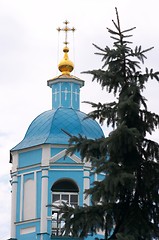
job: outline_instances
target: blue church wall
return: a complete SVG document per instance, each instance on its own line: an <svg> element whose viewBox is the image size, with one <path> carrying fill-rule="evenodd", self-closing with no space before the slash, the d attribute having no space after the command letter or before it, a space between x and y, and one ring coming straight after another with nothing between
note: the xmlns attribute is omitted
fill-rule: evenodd
<svg viewBox="0 0 159 240"><path fill-rule="evenodd" d="M57 169L58 171L58 168L60 172L62 168L63 169L63 168L67 171L65 172L70 172L68 171L72 172L73 170L73 173L77 171L77 172L82 171L83 171L83 165L70 165L72 166L66 165L61 165L63 166L59 165L53 165L55 166L51 166L51 168L55 173ZM61 171L63 172L63 170Z"/></svg>
<svg viewBox="0 0 159 240"><path fill-rule="evenodd" d="M60 84L58 83L54 83L52 86L52 105L53 109L57 109L59 107L60 103Z"/></svg>
<svg viewBox="0 0 159 240"><path fill-rule="evenodd" d="M80 153L79 152L75 152L74 154L81 159L81 157ZM83 160L81 160L81 161L82 161Z"/></svg>
<svg viewBox="0 0 159 240"><path fill-rule="evenodd" d="M59 153L65 149L67 148L51 148L51 157L52 157Z"/></svg>
<svg viewBox="0 0 159 240"><path fill-rule="evenodd" d="M35 221L37 222L28 223L24 223L16 226L17 238L17 239L26 240L30 239L35 240L37 239L37 233L40 232L40 221ZM22 231L26 229L28 229L31 228L35 229L35 231L28 233L23 233L22 235Z"/></svg>
<svg viewBox="0 0 159 240"><path fill-rule="evenodd" d="M104 179L105 175L103 174L98 174L97 176L97 180L100 181L102 181Z"/></svg>
<svg viewBox="0 0 159 240"><path fill-rule="evenodd" d="M17 237L18 235L17 239L25 240L32 239L32 240L36 239L36 232L32 232L34 233L22 234L22 235L17 233Z"/></svg>
<svg viewBox="0 0 159 240"><path fill-rule="evenodd" d="M33 172L25 174L24 174L21 176L18 176L17 194L16 203L17 208L16 209L16 222L20 222L19 221L24 219L24 211L23 213L24 207L24 192L21 190L24 188L24 184L29 180L37 181L36 182L36 189L35 187L36 193L35 192L36 201L35 218L40 218L41 210L41 171L37 171L36 174ZM22 208L22 212L21 213L20 208ZM23 175L23 182L22 179L21 181Z"/></svg>
<svg viewBox="0 0 159 240"><path fill-rule="evenodd" d="M29 179L35 180L34 179L34 173L32 172L33 173L28 173L24 175L24 183Z"/></svg>
<svg viewBox="0 0 159 240"><path fill-rule="evenodd" d="M95 176L96 175L92 172L91 171L90 178L90 182L93 187L94 180L95 181L102 181L104 179L105 175L103 174L98 174Z"/></svg>
<svg viewBox="0 0 159 240"><path fill-rule="evenodd" d="M57 215L56 207L53 208L52 201L56 204L61 204L62 201L67 201L71 205L78 205L83 206L83 202L89 205L90 198L84 200L84 190L89 188L93 184L94 180L103 180L103 175L92 174L90 164L85 163L80 161L81 157L78 151L71 156L69 155L65 156L65 151L68 146L69 137L65 132L75 135L81 134L83 136L93 139L103 136L101 128L94 120L86 118L86 114L79 111L80 101L80 89L85 82L73 76L62 71L61 67L62 76L48 80L48 86L52 88L52 110L44 112L35 118L30 125L23 140L11 150L11 153L17 151L13 155L13 171L12 176L17 185L13 185L12 191L13 205L17 207L12 209L12 219L11 230L12 234L11 238L19 240L48 240L53 239L59 240L61 239L66 240L71 239L66 237L62 238L55 238L50 235L56 233L55 223ZM70 238L73 240L77 240L77 238ZM55 191L53 196L52 189ZM56 181L62 180L61 183ZM17 166L18 159L18 168Z"/></svg>
<svg viewBox="0 0 159 240"><path fill-rule="evenodd" d="M81 169L81 171L76 170L72 171L71 167L69 167L68 171L65 166L65 170L62 170L60 166L59 170L58 170L55 165L56 170L52 169L52 172L50 169L49 174L49 188L50 190L52 186L57 180L66 178L74 181L78 185L79 189L83 189L83 169Z"/></svg>
<svg viewBox="0 0 159 240"><path fill-rule="evenodd" d="M55 165L56 170L53 170L53 169L49 171L49 191L50 191L53 184L57 181L61 179L69 179L75 182L77 185L79 189L79 205L82 205L83 203L83 168L79 167L81 168L79 170L73 169L73 172L71 166L69 167L68 165L68 171L65 166L64 168L65 170L60 169L63 167L61 167L60 166L59 171ZM49 201L51 204L52 199L51 198L51 193L49 197Z"/></svg>
<svg viewBox="0 0 159 240"><path fill-rule="evenodd" d="M72 82L68 82L68 78L66 82L63 78L63 81L61 82L56 83L52 84L52 107L53 109L57 109L58 107L71 108L78 110L79 110L79 102L80 86L79 84Z"/></svg>
<svg viewBox="0 0 159 240"><path fill-rule="evenodd" d="M73 99L72 102L73 107L72 105L73 108L78 110L80 106L79 107L80 99L79 100L80 96L79 93L80 95L80 88L79 84L75 84L75 82L72 86L73 95L72 96Z"/></svg>
<svg viewBox="0 0 159 240"><path fill-rule="evenodd" d="M52 221L51 219L47 221L47 232L51 235Z"/></svg>
<svg viewBox="0 0 159 240"><path fill-rule="evenodd" d="M67 108L71 107L71 84L66 82L65 82L61 84L61 103L62 105L60 106Z"/></svg>
<svg viewBox="0 0 159 240"><path fill-rule="evenodd" d="M24 167L34 165L40 163L42 158L42 150L41 148L39 149L33 150L25 152L19 153L19 158L18 167Z"/></svg>
<svg viewBox="0 0 159 240"><path fill-rule="evenodd" d="M28 168L30 169L27 168L29 167L24 167L24 169L22 169L18 170L18 174L26 174L34 172L39 170L39 166L30 165L32 166Z"/></svg>
<svg viewBox="0 0 159 240"><path fill-rule="evenodd" d="M52 238L50 239L55 240L83 240L83 238L73 237L71 235L71 239L69 236L52 236Z"/></svg>
<svg viewBox="0 0 159 240"><path fill-rule="evenodd" d="M64 163L65 164L66 163L75 164L77 163L68 156L64 156L60 158L55 162L58 163ZM55 156L56 155L65 150L66 150L66 146L65 148L51 148L51 157ZM80 158L80 155L78 154L79 155L75 154Z"/></svg>
<svg viewBox="0 0 159 240"><path fill-rule="evenodd" d="M65 164L66 163L75 164L77 163L70 158L66 156L65 158L63 157L57 160L56 163L64 163Z"/></svg>
<svg viewBox="0 0 159 240"><path fill-rule="evenodd" d="M84 178L90 178L90 182L91 186L95 179L95 175L91 173L90 176L84 176L84 172L88 171L89 172L91 170L84 170L83 168L83 164L75 164L71 158L67 157L65 159L63 158L60 159L50 166L49 174L48 191L48 216L51 216L51 212L52 206L51 208L52 200L52 193L51 188L54 183L59 180L64 179L69 179L75 182L77 185L79 189L79 205L83 205L83 194L84 188L83 184L84 182ZM21 183L23 182L23 186L28 179L36 180L36 218L40 218L41 214L41 181L42 173L38 166L36 167L28 171L28 169L27 169L20 172L23 172L23 180L22 182L21 180L21 176L18 176L17 197L16 202L17 200L16 207L17 205L16 221L18 222L23 219L23 211L22 214L22 218L21 220L20 213L20 208L24 209L23 208L23 202L21 194ZM105 177L102 174L97 176L97 180L101 180ZM52 153L56 153L64 149L52 149ZM51 229L51 220L48 220L48 225L49 223L48 229ZM37 170L35 171L37 172L33 172L33 169Z"/></svg>

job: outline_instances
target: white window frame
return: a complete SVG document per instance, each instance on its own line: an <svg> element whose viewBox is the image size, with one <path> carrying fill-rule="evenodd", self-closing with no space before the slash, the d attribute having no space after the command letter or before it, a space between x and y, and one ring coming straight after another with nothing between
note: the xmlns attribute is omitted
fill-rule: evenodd
<svg viewBox="0 0 159 240"><path fill-rule="evenodd" d="M79 192L58 192L54 191L56 192L52 192L52 206L53 204L52 209L52 235L61 236L64 234L64 225L65 223L61 220L60 222L59 218L60 219L59 213L58 215L59 209L55 207L57 206L62 206L62 202L63 204L64 200L62 200L62 195L67 195L69 200L67 201L69 202L66 202L67 205L72 207L75 206L79 205ZM60 198L57 204L54 202L53 201L53 195L60 195ZM71 196L77 196L77 203L73 204L71 204Z"/></svg>

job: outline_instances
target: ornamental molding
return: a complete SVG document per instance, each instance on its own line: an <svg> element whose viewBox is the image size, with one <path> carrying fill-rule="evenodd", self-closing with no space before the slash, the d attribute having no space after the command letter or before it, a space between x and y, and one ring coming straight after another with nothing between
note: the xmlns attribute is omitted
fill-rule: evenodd
<svg viewBox="0 0 159 240"><path fill-rule="evenodd" d="M50 158L52 159L49 160L50 164L52 164L56 162L60 159L66 157L66 153L67 149L65 149L63 150L57 154ZM70 155L71 154L67 154L68 157L76 163L81 163L81 159L74 154Z"/></svg>

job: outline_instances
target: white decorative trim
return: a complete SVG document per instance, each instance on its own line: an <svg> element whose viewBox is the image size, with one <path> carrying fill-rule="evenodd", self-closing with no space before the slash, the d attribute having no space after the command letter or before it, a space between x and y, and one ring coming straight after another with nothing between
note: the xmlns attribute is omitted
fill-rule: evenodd
<svg viewBox="0 0 159 240"><path fill-rule="evenodd" d="M37 194L38 196L37 187L37 171L35 171L34 174L35 190L35 219L37 216Z"/></svg>
<svg viewBox="0 0 159 240"><path fill-rule="evenodd" d="M98 181L98 176L96 172L94 175L94 181Z"/></svg>
<svg viewBox="0 0 159 240"><path fill-rule="evenodd" d="M30 226L32 227L22 228L20 229L20 233L21 235L31 233L36 231L36 230L35 226Z"/></svg>
<svg viewBox="0 0 159 240"><path fill-rule="evenodd" d="M84 187L84 192L85 190L90 188L90 171L86 170L85 172L84 170L84 177L83 181ZM86 194L83 194L83 201L85 205L86 203L89 207L90 203L90 198L89 194L86 198Z"/></svg>
<svg viewBox="0 0 159 240"><path fill-rule="evenodd" d="M41 144L40 145L26 148L18 151L18 153L22 153L34 150L42 149L41 148L45 145ZM50 145L48 144L47 144L48 146Z"/></svg>
<svg viewBox="0 0 159 240"><path fill-rule="evenodd" d="M48 166L49 165L50 153L50 146L46 145L44 145L42 149L42 156L41 165L44 166Z"/></svg>
<svg viewBox="0 0 159 240"><path fill-rule="evenodd" d="M61 88L61 83L60 81L59 88L60 88L59 91L59 107L63 106L62 105L61 99L62 101L61 97L62 98L61 92L62 86Z"/></svg>
<svg viewBox="0 0 159 240"><path fill-rule="evenodd" d="M24 195L23 212L23 219L25 220L30 219L34 219L36 216L36 186L35 179L29 178L24 182L24 192L23 196Z"/></svg>
<svg viewBox="0 0 159 240"><path fill-rule="evenodd" d="M41 218L40 231L41 233L46 232L47 232L47 207L46 207L48 203L48 170L42 170L42 178L41 183L42 181L41 190Z"/></svg>
<svg viewBox="0 0 159 240"><path fill-rule="evenodd" d="M85 158L83 162L85 163L85 167L91 168L92 164L91 166L91 162L87 161L86 162Z"/></svg>
<svg viewBox="0 0 159 240"><path fill-rule="evenodd" d="M17 197L16 199L17 193L17 176L13 176L12 181L12 187L11 202L11 238L14 238L12 239L16 238L16 228L15 224L16 220L16 212L17 208L16 203Z"/></svg>
<svg viewBox="0 0 159 240"><path fill-rule="evenodd" d="M54 168L49 170L52 171L68 171L72 172L77 171L78 172L82 171L83 173L83 168L81 169L74 169L66 168L68 169L64 168L63 169L61 168L56 168L58 169ZM61 166L61 165L60 164L60 166ZM74 165L73 164L73 166L74 166ZM76 164L76 166L77 166L77 165Z"/></svg>
<svg viewBox="0 0 159 240"><path fill-rule="evenodd" d="M20 186L20 221L24 220L23 219L23 214L24 200L23 196L24 188L24 176L22 173L21 177Z"/></svg>
<svg viewBox="0 0 159 240"><path fill-rule="evenodd" d="M35 223L40 221L40 218L35 218L37 219L30 219L19 222L15 222L16 226L23 225L25 223Z"/></svg>
<svg viewBox="0 0 159 240"><path fill-rule="evenodd" d="M11 153L12 155L12 160L13 158L12 163L12 172L16 172L18 167L18 152L16 151Z"/></svg>
<svg viewBox="0 0 159 240"><path fill-rule="evenodd" d="M80 79L77 79L73 78L73 76L70 78L67 77L63 78L54 78L53 80L49 80L48 79L47 84L50 88L53 84L58 83L64 82L62 83L66 82L68 83L68 82L72 83L76 83L80 85L80 88L84 86L84 81Z"/></svg>
<svg viewBox="0 0 159 240"><path fill-rule="evenodd" d="M78 100L79 94L77 90L77 89L76 87L75 92L72 93L75 95L75 102L79 101Z"/></svg>
<svg viewBox="0 0 159 240"><path fill-rule="evenodd" d="M73 96L73 84L71 82L71 97L70 102L71 100L70 105L71 109L73 106L73 100L72 102Z"/></svg>
<svg viewBox="0 0 159 240"><path fill-rule="evenodd" d="M32 168L39 167L42 165L40 164L35 164L30 166L24 167L22 167L18 168L19 171L32 169ZM34 171L34 170L32 171L33 173ZM37 170L35 170L35 171L36 171ZM30 173L30 172L29 171L29 173ZM18 175L19 177L19 174ZM21 175L21 174L20 173L20 175Z"/></svg>
<svg viewBox="0 0 159 240"><path fill-rule="evenodd" d="M41 169L37 169L39 170L35 170L28 172L26 172L18 174L16 175L19 176L26 175L37 172L41 172Z"/></svg>
<svg viewBox="0 0 159 240"><path fill-rule="evenodd" d="M60 148L68 148L68 144L50 144L50 148L55 148L59 149Z"/></svg>
<svg viewBox="0 0 159 240"><path fill-rule="evenodd" d="M54 163L66 155L66 149L63 150L59 153L54 156L50 159L50 163ZM72 160L77 163L81 163L81 159L74 154L72 155L68 154L67 156Z"/></svg>
<svg viewBox="0 0 159 240"><path fill-rule="evenodd" d="M53 93L54 101L57 102L57 94L59 93L55 87L55 91Z"/></svg>

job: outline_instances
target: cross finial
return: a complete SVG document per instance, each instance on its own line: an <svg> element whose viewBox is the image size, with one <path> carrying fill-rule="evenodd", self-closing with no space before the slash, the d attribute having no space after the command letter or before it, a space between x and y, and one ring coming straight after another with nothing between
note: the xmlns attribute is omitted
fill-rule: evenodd
<svg viewBox="0 0 159 240"><path fill-rule="evenodd" d="M64 22L65 25L64 28L62 28L58 27L57 30L57 31L61 32L59 31L64 31L65 33L65 42L64 43L67 48L67 44L69 43L67 39L67 32L70 31L74 32L75 30L75 28L74 27L70 28L68 26L69 22L67 20L65 21Z"/></svg>

